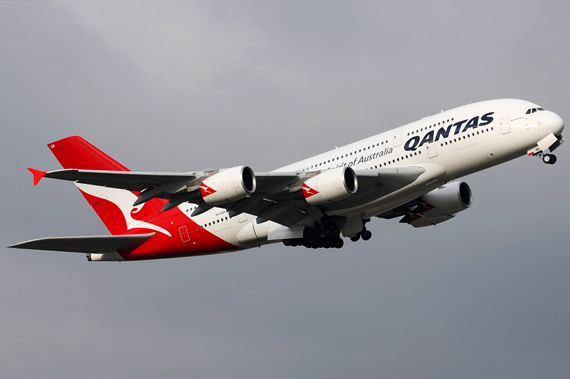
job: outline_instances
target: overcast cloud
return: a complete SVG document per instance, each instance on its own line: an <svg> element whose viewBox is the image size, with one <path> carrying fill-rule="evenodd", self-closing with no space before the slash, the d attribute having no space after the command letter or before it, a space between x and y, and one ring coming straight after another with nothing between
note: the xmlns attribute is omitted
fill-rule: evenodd
<svg viewBox="0 0 570 379"><path fill-rule="evenodd" d="M107 230L71 183L45 180L34 188L27 166L45 170L60 168L45 144L70 135L81 135L131 169L143 171L187 171L247 164L257 171L270 170L447 109L481 100L510 97L533 101L568 119L570 4L558 1L377 1L373 2L301 1L96 1L50 1L0 1L0 84L1 246L45 236L107 234ZM568 378L570 374L570 255L568 251L569 146L561 146L554 167L528 156L466 178L474 193L474 206L448 223L422 229L378 219L369 224L374 238L333 251L274 246L223 255L129 263L88 263L83 255L4 249L0 257L0 377L4 378L118 377L267 378Z"/></svg>

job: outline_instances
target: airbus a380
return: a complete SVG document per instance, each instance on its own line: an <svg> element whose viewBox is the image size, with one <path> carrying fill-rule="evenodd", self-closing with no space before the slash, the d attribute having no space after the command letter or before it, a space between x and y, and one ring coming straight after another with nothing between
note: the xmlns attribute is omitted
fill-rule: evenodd
<svg viewBox="0 0 570 379"><path fill-rule="evenodd" d="M133 172L80 137L68 137L47 145L64 169L46 172L32 169L35 185L44 177L73 181L112 234L103 236L44 238L23 242L10 247L86 253L88 261L126 261L204 255L241 250L277 242L290 246L303 246L311 248L342 248L345 236L353 241L371 239L371 233L365 226L373 217L389 219L396 218L415 227L434 225L448 220L472 205L472 193L467 183L455 179L526 155L539 157L547 164L556 163L556 157L551 154L562 142L563 120L556 114L528 101L509 99L480 102L452 109L266 173L255 172L248 166L183 173Z"/></svg>

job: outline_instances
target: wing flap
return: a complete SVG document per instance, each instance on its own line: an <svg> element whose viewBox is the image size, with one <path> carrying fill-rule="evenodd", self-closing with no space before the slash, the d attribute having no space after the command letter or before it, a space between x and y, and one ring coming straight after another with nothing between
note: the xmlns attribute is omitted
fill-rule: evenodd
<svg viewBox="0 0 570 379"><path fill-rule="evenodd" d="M36 239L19 243L8 247L11 248L56 251L66 252L89 253L104 253L136 247L140 245L152 237L156 233L147 233L149 234L126 235L83 236L73 237L53 237Z"/></svg>

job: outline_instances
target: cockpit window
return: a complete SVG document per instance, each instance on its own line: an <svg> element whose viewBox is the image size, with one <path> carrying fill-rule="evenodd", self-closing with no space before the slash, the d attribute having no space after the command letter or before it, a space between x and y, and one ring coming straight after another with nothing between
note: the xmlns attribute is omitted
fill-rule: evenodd
<svg viewBox="0 0 570 379"><path fill-rule="evenodd" d="M536 113L534 112L541 111L545 111L545 109L540 107L536 107L538 108L532 108L527 110L526 113L527 114Z"/></svg>

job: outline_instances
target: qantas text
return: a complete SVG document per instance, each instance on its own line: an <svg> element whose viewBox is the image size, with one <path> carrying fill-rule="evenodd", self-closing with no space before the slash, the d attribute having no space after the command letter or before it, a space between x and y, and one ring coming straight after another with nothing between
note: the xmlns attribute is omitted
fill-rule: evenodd
<svg viewBox="0 0 570 379"><path fill-rule="evenodd" d="M435 130L427 132L421 139L420 136L415 136L407 140L404 146L405 151L413 151L427 143L438 141L441 138L448 138L452 130L454 135L465 132L471 128L475 129L477 127L489 125L493 120L492 116L495 112L488 112L480 117L478 116L460 121L440 128L437 132ZM462 128L465 123L465 126Z"/></svg>

